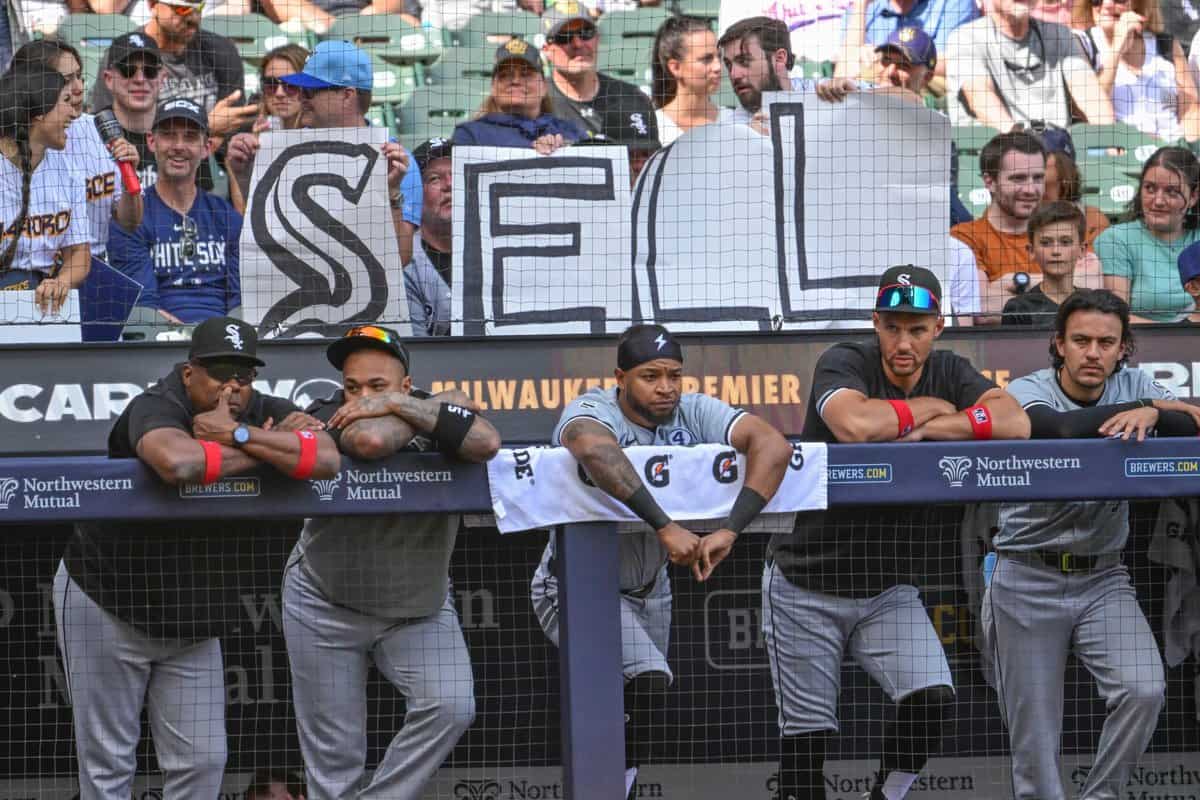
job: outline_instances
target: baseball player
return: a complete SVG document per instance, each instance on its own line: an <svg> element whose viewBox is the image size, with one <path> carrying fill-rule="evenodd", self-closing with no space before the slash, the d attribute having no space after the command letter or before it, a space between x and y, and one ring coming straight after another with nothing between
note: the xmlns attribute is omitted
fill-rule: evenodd
<svg viewBox="0 0 1200 800"><path fill-rule="evenodd" d="M1111 500L1100 502L1045 502L1002 505L994 546L999 556L982 604L984 652L993 659L1001 711L1010 733L1014 798L1064 799L1059 750L1062 721L1064 669L1071 651L1094 677L1108 710L1095 758L1079 797L1085 800L1116 800L1151 738L1164 700L1164 672L1157 646L1120 558L1129 534L1128 502ZM1026 408L1035 438L1097 437L1142 438L1156 430L1159 435L1195 435L1200 424L1200 409L1180 402L1141 370L1122 368L1133 348L1129 305L1109 291L1082 289L1070 294L1057 311L1050 367L1013 381L1007 389Z"/></svg>
<svg viewBox="0 0 1200 800"><path fill-rule="evenodd" d="M167 798L218 798L227 752L224 726L226 695L219 632L238 606L238 568L230 561L237 545L269 523L257 519L253 527L229 526L213 519L192 522L117 520L77 525L54 580L53 597L58 640L73 709L81 800L129 800L134 778L142 708L146 707ZM267 464L296 479L336 476L341 462L333 441L288 401L260 394L250 387L258 366L256 329L242 320L212 318L195 328L188 361L130 402L109 434L109 458L140 458L167 484L205 484Z"/></svg>
<svg viewBox="0 0 1200 800"><path fill-rule="evenodd" d="M695 393L681 394L683 355L680 343L661 325L634 325L621 334L617 349L616 388L591 390L569 403L552 434L551 443L568 448L595 485L626 505L650 526L647 530L620 536L620 583L623 673L625 680L627 791L633 797L638 766L647 754L649 730L659 719L666 689L674 678L667 659L672 600L667 561L690 567L696 579L704 581L730 552L738 534L757 516L781 484L793 450L783 436L763 420L706 395ZM721 529L701 538L671 519L661 510L621 448L636 445L691 445L720 442L748 455L744 485ZM558 603L553 540L549 542L530 586L534 609L545 634L558 645Z"/></svg>
<svg viewBox="0 0 1200 800"><path fill-rule="evenodd" d="M919 508L859 507L798 514L794 532L772 536L762 580L763 624L782 734L779 782L781 800L825 798L823 768L829 732L839 730L836 714L843 656L847 653L881 686L897 706L895 719L885 729L880 770L869 796L874 800L903 798L939 742L944 713L954 698L951 674L939 640L919 597L908 539L923 535L933 511ZM823 353L816 366L802 436L805 441L846 442L1027 438L1029 421L1015 401L957 354L932 349L943 328L940 283L930 270L909 265L889 268L880 279L873 317L876 339L868 344L841 343Z"/></svg>
<svg viewBox="0 0 1200 800"><path fill-rule="evenodd" d="M299 739L306 766L308 797L313 800L353 797L415 800L475 717L472 667L449 590L448 567L460 521L459 514L428 513L316 518L308 520L286 567L283 588L283 626L288 649ZM433 397L412 388L409 355L394 330L370 325L353 328L327 348L328 360L343 373L343 389L308 409L313 416L325 423L343 453L360 460L376 460L396 453L435 450L457 459L480 463L493 458L501 444L499 434L489 422L460 403L461 393ZM368 783L365 772L367 749L367 676L371 663L407 698L406 719Z"/></svg>

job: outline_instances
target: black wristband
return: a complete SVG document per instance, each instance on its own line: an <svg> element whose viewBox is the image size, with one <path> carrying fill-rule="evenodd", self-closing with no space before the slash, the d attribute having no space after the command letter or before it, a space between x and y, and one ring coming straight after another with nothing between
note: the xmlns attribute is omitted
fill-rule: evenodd
<svg viewBox="0 0 1200 800"><path fill-rule="evenodd" d="M740 534L745 527L756 518L768 502L763 496L751 488L743 486L734 503L723 527L732 531L736 534Z"/></svg>
<svg viewBox="0 0 1200 800"><path fill-rule="evenodd" d="M645 486L640 486L630 497L623 501L626 506L656 531L660 530L670 524L672 520L662 509Z"/></svg>
<svg viewBox="0 0 1200 800"><path fill-rule="evenodd" d="M441 452L448 455L456 454L467 436L476 416L474 412L462 406L442 402L440 406L438 416L432 432Z"/></svg>

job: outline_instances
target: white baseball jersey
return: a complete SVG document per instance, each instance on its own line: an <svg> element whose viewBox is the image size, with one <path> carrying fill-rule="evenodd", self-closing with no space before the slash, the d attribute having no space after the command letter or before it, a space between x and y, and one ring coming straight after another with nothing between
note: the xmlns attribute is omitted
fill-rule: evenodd
<svg viewBox="0 0 1200 800"><path fill-rule="evenodd" d="M59 249L91 242L88 226L86 192L82 175L72 168L65 151L47 150L32 177L28 212L12 268L48 272L53 270ZM12 227L20 213L22 177L19 169L8 158L0 158L0 229L5 233L0 253L7 252Z"/></svg>
<svg viewBox="0 0 1200 800"><path fill-rule="evenodd" d="M81 175L85 185L92 254L98 256L105 254L114 204L123 195L123 186L114 160L105 146L95 126L93 114L84 114L69 127L66 153L72 165Z"/></svg>

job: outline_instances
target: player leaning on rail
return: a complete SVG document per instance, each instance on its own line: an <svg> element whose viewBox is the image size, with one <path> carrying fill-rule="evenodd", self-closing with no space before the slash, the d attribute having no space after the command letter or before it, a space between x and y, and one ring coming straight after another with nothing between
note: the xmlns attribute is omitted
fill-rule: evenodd
<svg viewBox="0 0 1200 800"><path fill-rule="evenodd" d="M897 703L896 717L885 729L880 771L870 800L903 798L939 744L944 715L955 694L944 651L918 594L914 553L917 541L947 524L945 509L861 506L798 514L794 531L772 537L763 576L763 623L782 736L779 792L781 800L819 800L825 797L823 767L829 733L838 730L837 706L843 657L847 651ZM873 318L877 339L869 344L842 343L824 352L816 365L802 436L805 441L848 442L1028 438L1029 421L1014 399L981 374L964 358L932 347L945 326L940 309L941 285L931 271L909 265L888 269L880 280Z"/></svg>
<svg viewBox="0 0 1200 800"><path fill-rule="evenodd" d="M189 522L116 520L78 524L54 580L53 599L59 644L73 710L81 800L129 800L132 791L142 708L146 707L167 798L217 798L226 760L224 668L218 636L239 605L239 581L247 575L239 560L249 541L273 524L299 528L293 521L248 520L234 527L209 519ZM109 434L109 458L139 458L167 484L207 484L267 464L297 480L336 476L341 462L333 441L317 423L286 400L260 394L250 387L262 362L256 355L257 337L254 327L234 318L214 317L196 327L187 361L129 403Z"/></svg>
<svg viewBox="0 0 1200 800"><path fill-rule="evenodd" d="M649 749L652 731L662 731L664 694L673 677L667 662L672 600L667 561L690 567L697 580L705 580L730 551L739 533L754 519L779 489L793 451L784 437L764 420L701 393L682 393L683 355L679 342L661 325L634 325L619 337L615 388L591 390L570 403L564 411L551 441L568 449L596 486L633 510L650 527L619 536L622 657L625 691L627 771L626 792L634 797L637 768ZM669 518L647 489L622 448L635 445L692 445L717 442L747 455L745 483L721 529L701 538ZM558 588L554 568L555 548L551 539L533 578L530 593L539 622L549 638L558 644Z"/></svg>
<svg viewBox="0 0 1200 800"><path fill-rule="evenodd" d="M283 623L291 671L297 726L312 800L334 800L347 797L415 800L475 717L475 700L471 663L450 592L448 569L462 515L455 513L425 513L309 518L286 568L283 587ZM412 388L409 355L394 330L372 325L353 328L327 348L328 359L342 374L344 388L308 409L327 426L342 452L358 460L373 461L400 452L436 451L466 462L484 462L494 457L501 443L497 430L469 407L470 402L460 391L433 396ZM370 779L366 781L367 735L367 677L371 663L406 697L405 720Z"/></svg>
<svg viewBox="0 0 1200 800"><path fill-rule="evenodd" d="M1013 794L1015 799L1064 800L1059 747L1063 712L1064 670L1071 651L1095 678L1108 710L1093 763L1079 796L1083 800L1113 800L1120 796L1132 770L1150 742L1164 699L1164 672L1155 639L1139 604L1121 555L1129 536L1129 509L1126 500L1006 504L1001 507L999 529L992 542L999 556L984 597L982 614L984 655L993 661L1000 706L1011 739ZM1147 434L1195 436L1200 425L1200 408L1175 400L1171 393L1139 369L1124 368L1134 346L1128 303L1106 290L1084 290L1073 292L1058 309L1050 352L1052 366L1011 382L1008 389L1024 407L1031 421L1033 438L1080 438L1104 436L1142 440Z"/></svg>

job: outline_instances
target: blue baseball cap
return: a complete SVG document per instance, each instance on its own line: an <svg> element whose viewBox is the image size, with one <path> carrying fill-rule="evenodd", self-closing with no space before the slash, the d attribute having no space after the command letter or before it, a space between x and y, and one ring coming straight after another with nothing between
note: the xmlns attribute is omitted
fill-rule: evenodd
<svg viewBox="0 0 1200 800"><path fill-rule="evenodd" d="M913 26L903 26L896 29L889 35L884 43L876 47L875 51L879 52L888 49L895 49L900 51L911 64L923 66L933 70L937 63L937 52L933 39L920 28Z"/></svg>
<svg viewBox="0 0 1200 800"><path fill-rule="evenodd" d="M282 76L281 80L290 85L305 89L317 89L346 87L368 91L373 89L373 71L369 54L349 42L340 40L327 40L319 43L306 61L302 72Z"/></svg>
<svg viewBox="0 0 1200 800"><path fill-rule="evenodd" d="M1193 244L1184 249L1178 258L1177 262L1181 283L1184 286L1191 281L1200 277L1200 248Z"/></svg>

